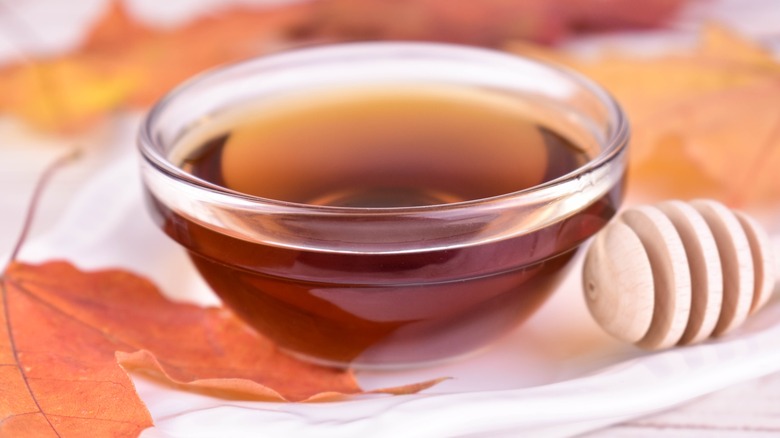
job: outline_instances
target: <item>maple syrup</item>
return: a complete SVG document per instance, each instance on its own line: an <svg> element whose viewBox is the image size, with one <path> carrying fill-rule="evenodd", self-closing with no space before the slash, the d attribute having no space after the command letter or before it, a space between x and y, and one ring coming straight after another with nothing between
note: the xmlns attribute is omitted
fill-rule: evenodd
<svg viewBox="0 0 780 438"><path fill-rule="evenodd" d="M621 193L620 183L595 202L548 225L499 240L427 249L423 241L410 241L410 250L374 251L344 251L249 241L190 219L149 197L165 232L187 248L197 269L228 306L285 350L330 364L390 365L429 362L470 352L512 329L536 309L551 292L578 244L601 228L615 212ZM333 212L405 211L432 206L474 202L527 189L566 175L591 160L590 153L561 134L538 124L516 97L480 92L466 92L453 87L398 86L337 90L279 99L272 105L240 108L211 120L209 129L176 147L174 164L198 178L244 195L297 205L336 207Z"/></svg>

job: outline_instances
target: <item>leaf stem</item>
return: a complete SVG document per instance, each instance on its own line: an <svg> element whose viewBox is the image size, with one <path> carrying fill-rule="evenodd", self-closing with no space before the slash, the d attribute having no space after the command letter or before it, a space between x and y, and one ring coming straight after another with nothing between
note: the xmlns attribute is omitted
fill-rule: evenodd
<svg viewBox="0 0 780 438"><path fill-rule="evenodd" d="M22 229L9 258L9 262L15 261L29 234L39 203L41 197L50 179L60 168L74 160L81 155L81 150L76 148L58 158L47 167L37 182L25 215Z"/></svg>

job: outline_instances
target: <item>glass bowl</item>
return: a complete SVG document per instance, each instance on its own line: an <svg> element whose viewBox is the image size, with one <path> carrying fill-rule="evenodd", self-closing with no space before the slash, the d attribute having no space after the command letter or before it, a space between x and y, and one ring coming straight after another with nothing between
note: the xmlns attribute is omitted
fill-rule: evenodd
<svg viewBox="0 0 780 438"><path fill-rule="evenodd" d="M358 43L317 47L266 56L207 72L180 86L153 107L143 123L139 137L143 179L149 211L162 229L188 251L198 271L228 307L284 350L307 360L330 365L364 368L388 368L429 364L471 353L512 330L538 308L552 292L580 244L602 228L614 214L622 199L629 133L626 120L618 104L598 86L573 72L528 59L482 49L428 43ZM401 85L452 87L509 98L537 124L579 147L589 158L573 171L525 189L477 199L402 207L361 207L307 204L247 195L210 182L181 169L184 146L211 133L223 132L236 111L258 101L268 103L265 110L273 112L275 100L287 96L368 86Z"/></svg>

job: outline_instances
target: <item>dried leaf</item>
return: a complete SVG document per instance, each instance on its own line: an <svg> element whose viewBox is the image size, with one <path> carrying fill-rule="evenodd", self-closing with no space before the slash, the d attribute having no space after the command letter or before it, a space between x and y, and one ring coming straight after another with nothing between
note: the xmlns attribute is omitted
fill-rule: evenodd
<svg viewBox="0 0 780 438"><path fill-rule="evenodd" d="M21 118L40 128L47 130L74 131L86 127L115 110L125 107L146 107L167 91L194 74L219 64L267 52L286 44L290 33L308 19L306 5L290 5L282 7L257 9L235 8L197 21L172 31L141 26L130 18L118 1L113 1L106 14L92 30L84 45L75 52L51 59L38 60L33 64L10 65L0 70L0 112Z"/></svg>
<svg viewBox="0 0 780 438"><path fill-rule="evenodd" d="M84 321L79 313L72 314L57 301L51 302L49 296L37 294L37 280L28 266L13 263L7 270L2 280L2 304L0 308L0 372L0 392L0 436L137 436L140 431L152 424L150 415L135 393L133 385L126 373L117 365L113 357L116 343L100 324L92 325ZM40 281L66 283L68 278L59 279L50 277L51 266L40 270Z"/></svg>
<svg viewBox="0 0 780 438"><path fill-rule="evenodd" d="M685 0L648 0L638 4L632 0L605 0L596 14L586 0L488 0L464 2L440 0L320 0L282 5L271 8L253 8L241 7L223 10L174 30L149 28L132 21L117 0L91 32L84 45L73 53L25 65L8 66L0 70L0 112L14 115L46 130L73 131L90 125L112 111L125 107L145 107L157 100L162 94L196 73L219 64L243 59L280 48L326 40L383 39L416 39L460 42L470 44L494 45L510 37L547 41L558 40L570 32L584 28L601 29L619 26L642 26L657 25L672 14Z"/></svg>
<svg viewBox="0 0 780 438"><path fill-rule="evenodd" d="M351 372L304 363L282 353L267 339L259 335L223 308L206 308L167 301L149 281L122 270L108 270L86 273L65 262L51 262L37 266L13 262L3 276L0 316L0 436L108 436L133 436L151 424L151 419L126 373L120 366L146 371L179 387L224 397L261 400L331 400L361 392ZM372 392L403 394L416 392L436 384L438 380Z"/></svg>
<svg viewBox="0 0 780 438"><path fill-rule="evenodd" d="M511 38L519 38L545 43L557 42L572 33L584 30L602 30L618 28L656 26L665 22L686 0L648 0L640 2L628 0L601 0L596 8L591 0L487 0L460 2L449 0L320 0L314 4L314 20L309 33L342 39L417 40L443 41L488 46L495 46Z"/></svg>
<svg viewBox="0 0 780 438"><path fill-rule="evenodd" d="M586 61L516 44L510 45L509 49L516 52L530 53L570 65L607 87L618 99L626 111L632 124L631 177L632 188L657 197L691 197L702 196L719 198L735 207L766 205L780 200L780 179L775 171L780 167L780 109L776 104L780 99L780 63L776 57L756 44L720 27L710 26L703 31L700 44L692 49L651 58L615 52L605 54L594 61Z"/></svg>

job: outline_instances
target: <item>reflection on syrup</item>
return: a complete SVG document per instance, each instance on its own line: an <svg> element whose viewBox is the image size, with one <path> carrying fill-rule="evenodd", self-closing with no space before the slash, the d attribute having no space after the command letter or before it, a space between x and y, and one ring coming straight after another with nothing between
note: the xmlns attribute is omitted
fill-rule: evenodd
<svg viewBox="0 0 780 438"><path fill-rule="evenodd" d="M236 191L265 198L307 204L359 207L398 207L439 204L486 198L522 190L567 174L590 159L584 151L549 130L534 124L514 98L483 93L466 93L456 88L389 87L291 99L269 108L256 109L218 135L196 142L184 156L182 168L201 178Z"/></svg>

